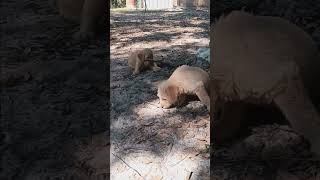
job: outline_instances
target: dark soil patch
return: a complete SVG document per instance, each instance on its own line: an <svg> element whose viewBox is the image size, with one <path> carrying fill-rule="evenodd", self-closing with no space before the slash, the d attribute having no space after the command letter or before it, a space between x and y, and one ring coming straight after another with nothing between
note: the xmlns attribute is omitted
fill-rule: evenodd
<svg viewBox="0 0 320 180"><path fill-rule="evenodd" d="M105 175L109 172L107 159L98 165L91 163L104 147L104 152L108 153L108 142L92 144L91 139L95 140L102 135L105 142L108 138L104 134L109 126L106 99L108 95L108 69L106 61L107 57L107 46L104 36L100 36L88 43L81 43L71 40L72 33L79 28L77 24L65 20L59 16L52 0L48 1L33 0L29 1L21 1L10 0L1 2L0 12L1 16L1 75L4 76L11 72L15 72L23 77L9 87L1 87L1 138L1 162L0 179L16 180L29 179L43 179L56 178L65 179L72 176L85 178Z"/></svg>

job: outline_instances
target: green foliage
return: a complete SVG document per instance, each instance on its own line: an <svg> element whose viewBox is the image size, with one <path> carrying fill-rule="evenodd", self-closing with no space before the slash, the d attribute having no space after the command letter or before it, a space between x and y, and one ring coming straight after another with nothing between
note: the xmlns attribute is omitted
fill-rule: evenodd
<svg viewBox="0 0 320 180"><path fill-rule="evenodd" d="M126 6L126 0L111 0L110 3L111 8L122 8Z"/></svg>

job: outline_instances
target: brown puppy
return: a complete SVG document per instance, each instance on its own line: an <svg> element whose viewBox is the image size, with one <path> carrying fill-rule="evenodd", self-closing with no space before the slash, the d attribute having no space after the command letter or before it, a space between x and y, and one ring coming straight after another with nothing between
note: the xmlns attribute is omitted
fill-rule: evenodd
<svg viewBox="0 0 320 180"><path fill-rule="evenodd" d="M139 50L131 53L129 56L128 61L128 65L132 68L134 69L133 74L134 75L135 75L139 74L142 70L147 69L152 69L153 71L157 71L160 69L154 61L153 57L153 53L151 49L146 48L146 49Z"/></svg>
<svg viewBox="0 0 320 180"><path fill-rule="evenodd" d="M279 108L291 125L293 129L305 136L311 143L311 147L313 152L320 154L320 117L311 99L316 99L319 97L320 87L317 82L320 78L319 68L320 64L319 53L315 44L310 36L298 27L282 18L262 16L256 16L240 11L234 11L227 16L220 19L211 31L212 43L213 47L211 69L211 115L214 119L213 124L213 136L216 142L220 142L233 136L239 129L243 123L238 121L246 119L236 117L225 119L219 119L218 107L221 107L223 103L236 102L243 102L255 104L269 104ZM218 132L224 132L223 136Z"/></svg>
<svg viewBox="0 0 320 180"><path fill-rule="evenodd" d="M80 30L74 34L74 38L79 40L91 38L94 36L98 22L103 15L107 7L107 1L103 0L56 0L57 5L59 13L64 17L66 18L80 23Z"/></svg>
<svg viewBox="0 0 320 180"><path fill-rule="evenodd" d="M173 106L181 106L185 101L187 95L197 95L201 102L202 102L206 105L208 110L210 110L210 98L208 94L209 86L209 77L208 73L201 69L202 68L188 66L186 65L182 65L175 70L168 80L161 82L158 86L158 92L157 96L158 96L160 100L160 104L162 108L170 108Z"/></svg>

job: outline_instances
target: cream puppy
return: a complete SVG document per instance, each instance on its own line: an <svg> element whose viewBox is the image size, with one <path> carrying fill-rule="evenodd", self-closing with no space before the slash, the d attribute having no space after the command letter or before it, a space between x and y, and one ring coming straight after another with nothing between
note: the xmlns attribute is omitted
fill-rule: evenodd
<svg viewBox="0 0 320 180"><path fill-rule="evenodd" d="M208 73L201 69L201 68L188 66L186 65L182 65L175 70L172 74L169 79L162 82L158 85L158 91L157 95L160 100L160 104L162 108L170 108L174 106L180 106L184 104L186 100L186 96L191 95L196 95L200 100L202 102L206 105L208 110L210 110L210 98L208 94L209 86L209 77Z"/></svg>
<svg viewBox="0 0 320 180"><path fill-rule="evenodd" d="M146 48L144 49L135 51L130 54L128 60L128 64L134 71L133 70L133 75L137 75L138 74L143 70L148 69L152 69L153 71L157 71L160 69L154 61L154 58L152 50L148 48Z"/></svg>

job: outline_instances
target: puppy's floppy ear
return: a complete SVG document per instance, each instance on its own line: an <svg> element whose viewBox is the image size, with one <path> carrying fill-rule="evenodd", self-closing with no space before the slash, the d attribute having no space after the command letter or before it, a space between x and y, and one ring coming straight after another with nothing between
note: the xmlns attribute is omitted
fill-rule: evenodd
<svg viewBox="0 0 320 180"><path fill-rule="evenodd" d="M169 85L166 90L166 94L168 94L168 96L173 98L176 99L178 97L179 93L179 87L173 85Z"/></svg>

